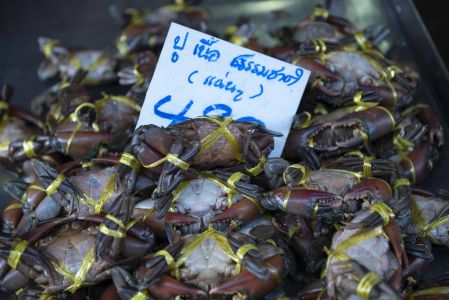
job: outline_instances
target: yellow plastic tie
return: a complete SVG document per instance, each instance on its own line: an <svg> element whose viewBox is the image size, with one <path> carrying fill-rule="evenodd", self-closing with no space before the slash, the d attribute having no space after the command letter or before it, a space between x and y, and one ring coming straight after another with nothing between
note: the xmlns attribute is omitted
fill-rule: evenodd
<svg viewBox="0 0 449 300"><path fill-rule="evenodd" d="M410 181L406 178L395 179L393 186L393 189L396 189L400 187L401 186L409 186L411 185Z"/></svg>
<svg viewBox="0 0 449 300"><path fill-rule="evenodd" d="M160 165L166 161L167 161L180 168L181 169L186 170L188 169L190 165L186 162L182 160L177 156L173 154L169 153L163 158L153 163L147 165L143 165L143 167L148 168L154 168Z"/></svg>
<svg viewBox="0 0 449 300"><path fill-rule="evenodd" d="M322 7L316 7L312 12L310 18L313 20L317 18L318 17L320 17L324 19L327 19L329 15L329 11Z"/></svg>
<svg viewBox="0 0 449 300"><path fill-rule="evenodd" d="M235 254L230 245L225 235L221 233L217 232L212 228L211 228L196 236L185 244L181 251L181 254L179 258L176 263L176 269L180 269L179 268L197 247L199 247L205 240L209 238L213 240L220 249L231 259L235 262L237 267L240 262L240 258Z"/></svg>
<svg viewBox="0 0 449 300"><path fill-rule="evenodd" d="M130 299L133 300L147 300L149 297L149 292L148 294L147 290L142 290L144 291L139 291Z"/></svg>
<svg viewBox="0 0 449 300"><path fill-rule="evenodd" d="M288 203L290 197L291 191L292 190L288 189L285 194L283 201L283 203L282 210L285 211L286 211Z"/></svg>
<svg viewBox="0 0 449 300"><path fill-rule="evenodd" d="M391 218L394 218L395 216L392 210L387 204L383 203L376 203L370 207L369 210L377 213L382 217L384 226L388 224L390 222Z"/></svg>
<svg viewBox="0 0 449 300"><path fill-rule="evenodd" d="M241 267L244 257L249 251L254 250L258 250L258 248L253 244L246 244L242 246L237 250L236 255L239 259L238 263L237 263L235 271L237 274L240 273L241 269Z"/></svg>
<svg viewBox="0 0 449 300"><path fill-rule="evenodd" d="M81 109L86 108L86 107L91 108L97 111L97 110L94 104L86 102L79 105L78 106L73 113L71 113L68 117L70 121L75 122L77 123L74 129L71 133L67 142L65 149L65 154L69 155L72 142L79 130L80 130L83 123L82 122L79 118L79 113ZM93 123L92 126L95 132L99 131L98 125L95 123Z"/></svg>
<svg viewBox="0 0 449 300"><path fill-rule="evenodd" d="M96 214L102 213L101 212L105 204L110 200L116 189L116 173L112 173L102 193L99 198L95 204L94 209Z"/></svg>
<svg viewBox="0 0 449 300"><path fill-rule="evenodd" d="M312 114L306 111L306 112L303 113L307 116L307 120L304 121L299 128L306 128L310 126L313 122L313 119Z"/></svg>
<svg viewBox="0 0 449 300"><path fill-rule="evenodd" d="M53 195L57 190L62 183L66 178L64 174L60 173L55 179L45 190L45 193L49 196Z"/></svg>
<svg viewBox="0 0 449 300"><path fill-rule="evenodd" d="M382 235L383 231L383 227L379 226L369 231L359 234L360 230L355 232L352 236L342 242L337 248L333 249L328 249L326 246L324 250L328 255L325 267L322 273L322 277L326 276L331 260L334 258L338 261L346 260L350 258L343 252L346 250L354 246L363 241Z"/></svg>
<svg viewBox="0 0 449 300"><path fill-rule="evenodd" d="M364 300L369 300L369 295L374 287L381 281L381 278L377 273L373 272L369 272L362 277L357 286L356 292L358 296L362 298Z"/></svg>
<svg viewBox="0 0 449 300"><path fill-rule="evenodd" d="M379 104L376 102L367 102L361 101L363 94L362 92L358 92L354 95L353 100L353 101L356 105L355 111L360 111L364 110L368 108L376 107Z"/></svg>
<svg viewBox="0 0 449 300"><path fill-rule="evenodd" d="M363 32L358 32L354 34L354 37L357 43L360 47L364 51L369 48L369 44Z"/></svg>
<svg viewBox="0 0 449 300"><path fill-rule="evenodd" d="M313 219L315 219L318 213L319 207L319 201L317 201L314 206L312 211L311 216L310 218Z"/></svg>
<svg viewBox="0 0 449 300"><path fill-rule="evenodd" d="M23 253L27 247L29 243L25 240L17 239L13 242L8 259L8 264L12 269L16 270L18 264Z"/></svg>
<svg viewBox="0 0 449 300"><path fill-rule="evenodd" d="M126 232L127 228L122 221L115 217L111 215L107 215L106 218L112 221L118 225L119 226L119 230L115 230L108 228L103 222L99 227L99 231L106 235L111 236L117 238L123 238L126 236Z"/></svg>
<svg viewBox="0 0 449 300"><path fill-rule="evenodd" d="M396 123L395 119L390 111L386 108L382 106L377 106L377 108L383 110L388 116L391 122L392 130L394 130L396 126Z"/></svg>
<svg viewBox="0 0 449 300"><path fill-rule="evenodd" d="M51 56L53 48L61 42L59 40L51 39L46 43L44 44L42 48L44 56L47 58L49 58Z"/></svg>
<svg viewBox="0 0 449 300"><path fill-rule="evenodd" d="M236 190L235 183L241 180L241 179L246 175L240 172L236 172L229 176L229 177L227 181L227 184L231 189Z"/></svg>
<svg viewBox="0 0 449 300"><path fill-rule="evenodd" d="M257 176L261 171L262 173L266 160L265 156L262 156L258 164L255 166L251 168L249 168L245 165L246 170L254 176Z"/></svg>
<svg viewBox="0 0 449 300"><path fill-rule="evenodd" d="M175 261L172 255L166 250L162 249L162 250L157 251L154 256L163 256L165 260L169 270L175 267Z"/></svg>
<svg viewBox="0 0 449 300"><path fill-rule="evenodd" d="M284 183L287 184L286 173L289 168L298 169L300 170L302 174L302 178L301 179L298 183L299 186L303 186L306 187L308 186L306 182L308 178L309 178L311 174L311 170L305 166L300 164L293 164L289 166L288 166L286 170L284 171L283 176Z"/></svg>
<svg viewBox="0 0 449 300"><path fill-rule="evenodd" d="M434 295L448 295L449 293L449 286L443 286L441 287L436 287L428 288L416 291L411 295L415 296L419 296Z"/></svg>
<svg viewBox="0 0 449 300"><path fill-rule="evenodd" d="M7 110L9 108L9 104L5 101L4 100L0 100L0 110Z"/></svg>
<svg viewBox="0 0 449 300"><path fill-rule="evenodd" d="M34 146L33 142L35 141L36 137L34 135L26 139L22 142L22 146L27 157L30 158L36 157L37 155L34 150Z"/></svg>
<svg viewBox="0 0 449 300"><path fill-rule="evenodd" d="M408 172L409 171L411 173L412 179L412 183L415 183L416 181L416 170L414 165L412 161L408 156L404 154L400 154L400 156L401 160L406 162L409 166Z"/></svg>
<svg viewBox="0 0 449 300"><path fill-rule="evenodd" d="M5 211L9 211L9 210L21 208L23 207L23 204L21 203L15 203L8 205L5 209Z"/></svg>
<svg viewBox="0 0 449 300"><path fill-rule="evenodd" d="M234 121L230 118L225 118L222 120L218 117L212 116L210 117L203 117L206 119L218 125L217 129L210 133L201 140L201 146L200 155L204 151L210 148L220 137L224 135L231 146L235 159L242 163L243 160L243 156L241 152L240 146L236 139L227 126Z"/></svg>
<svg viewBox="0 0 449 300"><path fill-rule="evenodd" d="M70 293L75 293L78 288L83 284L88 274L88 273L94 264L95 262L95 248L93 245L89 251L86 256L83 260L78 270L75 275L71 278L68 278L72 280L72 285L67 288L66 290L72 292Z"/></svg>
<svg viewBox="0 0 449 300"><path fill-rule="evenodd" d="M51 295L47 293L42 293L40 297L39 296L38 300L51 300L53 298L52 295Z"/></svg>
<svg viewBox="0 0 449 300"><path fill-rule="evenodd" d="M115 95L109 95L105 93L103 93L103 98L96 101L95 102L95 106L99 109L103 108L106 104L107 102L111 101L123 104L135 110L140 112L141 110L141 105L137 103L132 99L128 97Z"/></svg>
<svg viewBox="0 0 449 300"><path fill-rule="evenodd" d="M363 167L362 176L367 177L371 177L372 175L372 166L371 162L374 158L375 157L365 156L363 159Z"/></svg>

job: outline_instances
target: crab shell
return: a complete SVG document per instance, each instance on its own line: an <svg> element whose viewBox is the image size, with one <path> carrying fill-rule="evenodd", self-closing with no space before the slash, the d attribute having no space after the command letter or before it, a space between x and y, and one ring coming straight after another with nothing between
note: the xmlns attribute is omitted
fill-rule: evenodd
<svg viewBox="0 0 449 300"><path fill-rule="evenodd" d="M192 160L192 165L202 169L210 169L216 167L227 167L235 165L239 162L236 151L223 133L210 147L206 148L203 147L198 155L194 156ZM260 125L254 123L244 122L234 122L230 123L227 127L234 138L239 147L239 152L243 152L243 147L245 143L245 139L250 134L250 141L254 142L264 155L268 155L274 147L274 141L271 134L260 132ZM205 119L198 118L179 123L169 127L170 130L178 131L184 135L191 137L197 136L201 141L219 128L218 124Z"/></svg>
<svg viewBox="0 0 449 300"><path fill-rule="evenodd" d="M29 126L22 120L14 117L10 117L0 122L0 157L8 157L8 151L9 143L15 140L20 139L25 139L30 136L38 134L40 132L37 128Z"/></svg>
<svg viewBox="0 0 449 300"><path fill-rule="evenodd" d="M415 215L413 222L416 227L413 229L422 234L423 230L419 226L418 222L422 222L425 224L429 224L442 218L446 217L449 213L449 201L440 198L429 196L425 196L417 194L412 194L412 200L413 215ZM424 234L434 243L447 246L449 245L449 222L442 222L440 225L430 229Z"/></svg>
<svg viewBox="0 0 449 300"><path fill-rule="evenodd" d="M390 245L388 237L384 234L382 234L365 239L343 250L344 254L369 270L378 273L383 278L388 281L400 271L401 263L396 256ZM332 240L331 251L334 250L360 229L344 229L335 233ZM337 294L336 285L337 276L332 273L332 268L328 268L327 275L327 289L330 296L333 297ZM370 212L366 210L364 211L360 211L354 218L352 222L356 223L368 216ZM328 264L331 265L338 260L332 255L328 260Z"/></svg>
<svg viewBox="0 0 449 300"><path fill-rule="evenodd" d="M182 235L197 233L207 228L209 224L213 224L215 229L220 230L227 230L232 220L246 221L256 216L259 212L259 207L251 201L237 193L231 195L230 199L228 198L228 194L218 184L211 180L206 178L199 178L186 181L181 185L182 187L172 203L171 209L162 220L158 221L155 217L154 213L149 212L154 206L154 199L147 199L137 203L134 209L134 216L138 219L145 219L146 224L156 231L160 234L164 234L164 224L169 223L178 227ZM232 203L231 207L229 208L229 199ZM149 213L146 219L144 213Z"/></svg>

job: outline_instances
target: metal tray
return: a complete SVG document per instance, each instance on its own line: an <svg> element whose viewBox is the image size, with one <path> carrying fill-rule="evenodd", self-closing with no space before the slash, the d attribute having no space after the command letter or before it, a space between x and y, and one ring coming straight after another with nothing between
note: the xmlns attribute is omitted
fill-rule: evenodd
<svg viewBox="0 0 449 300"><path fill-rule="evenodd" d="M13 100L13 104L28 107L32 97L46 88L48 84L37 81L36 71L42 57L38 50L36 39L42 35L60 39L66 44L75 46L102 47L111 42L118 32L119 28L107 11L112 4L121 9L128 7L144 8L149 6L154 8L168 3L162 0L153 1L137 0L128 1L122 0L98 0L94 1L84 0L65 2L46 0L40 2L19 0L0 3L0 70L0 83L7 82L13 84L16 90ZM449 111L449 103L446 99L445 88L449 87L449 73L415 7L412 0L333 0L330 12L345 16L360 28L375 24L384 24L390 28L391 34L385 43L381 46L383 50L387 50L394 44L403 44L406 48L404 55L416 65L421 77L421 87L417 96L418 101L428 103L437 111L443 124L446 139L448 142L449 120L444 114ZM205 0L204 5L211 13L210 28L217 32L223 32L224 27L231 23L243 14L250 17L256 24L264 42L270 44L270 38L262 33L267 29L267 16L270 11L280 9L287 10L292 17L284 22L291 24L309 14L318 1L302 0L263 0L255 1ZM446 172L449 168L449 146L445 144L442 155L432 174L418 186L432 191L449 186L449 178ZM428 281L449 270L448 248L435 247L435 261L426 277ZM0 187L10 177L0 169ZM0 199L9 199L3 194L0 190ZM92 89L94 93L98 92L105 87ZM6 201L0 201L0 209L4 206ZM119 92L121 88L114 88Z"/></svg>

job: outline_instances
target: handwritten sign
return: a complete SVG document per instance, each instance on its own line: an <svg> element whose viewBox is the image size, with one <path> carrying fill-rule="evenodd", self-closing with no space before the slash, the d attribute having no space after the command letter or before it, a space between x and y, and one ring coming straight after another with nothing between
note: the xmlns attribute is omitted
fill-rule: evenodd
<svg viewBox="0 0 449 300"><path fill-rule="evenodd" d="M294 116L306 85L310 72L304 69L238 46L203 33L172 23L146 96L137 126L148 124L167 126L193 117L214 115L231 117L237 120L257 122L272 130L284 133L283 137L275 138L275 147L271 155L280 156Z"/></svg>

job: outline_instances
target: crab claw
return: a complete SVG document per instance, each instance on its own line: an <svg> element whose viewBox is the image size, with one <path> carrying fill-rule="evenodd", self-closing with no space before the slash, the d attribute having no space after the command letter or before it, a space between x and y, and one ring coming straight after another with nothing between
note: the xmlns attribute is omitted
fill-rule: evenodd
<svg viewBox="0 0 449 300"><path fill-rule="evenodd" d="M300 158L309 165L312 169L319 169L321 166L321 161L314 149L308 146L308 139L321 128L322 124L317 124L309 127L296 129L292 130L289 134L286 142L284 150L284 154L285 158L289 159L296 158Z"/></svg>
<svg viewBox="0 0 449 300"><path fill-rule="evenodd" d="M268 280L261 280L247 270L243 270L236 276L228 280L220 285L213 288L209 291L209 295L224 295L235 294L242 292L250 296L251 299L256 298L260 298L277 288L280 284L281 278L285 268L281 256L274 256L266 261L269 267L270 277Z"/></svg>
<svg viewBox="0 0 449 300"><path fill-rule="evenodd" d="M322 191L297 188L290 190L285 187L283 187L267 193L266 193L261 197L260 202L263 207L269 210L277 210L279 209L289 213L298 215L302 217L311 218L315 218L323 220L333 219L341 212L343 201L342 197L338 195Z"/></svg>
<svg viewBox="0 0 449 300"><path fill-rule="evenodd" d="M245 198L240 201L234 204L229 208L215 216L210 219L209 223L217 222L227 220L234 220L236 219L242 221L250 220L259 214L259 205L253 200L247 199L249 198Z"/></svg>
<svg viewBox="0 0 449 300"><path fill-rule="evenodd" d="M425 143L420 146L408 154L406 158L402 159L398 164L400 169L408 178L412 183L416 183L421 181L429 175L432 169L434 160L432 156L433 151L431 144Z"/></svg>
<svg viewBox="0 0 449 300"><path fill-rule="evenodd" d="M177 212L167 212L162 219L158 219L155 211L148 212L148 209L144 209L134 208L134 218L139 219L153 231L158 237L163 238L165 235L165 224L180 225L184 225L193 224L201 221L197 218Z"/></svg>
<svg viewBox="0 0 449 300"><path fill-rule="evenodd" d="M203 297L207 296L206 292L200 289L189 286L180 282L169 276L164 274L160 278L155 284L148 288L149 292L157 299L170 299L175 297L179 295L182 296L199 297Z"/></svg>
<svg viewBox="0 0 449 300"><path fill-rule="evenodd" d="M346 193L343 199L345 203L348 203L355 200L366 200L370 202L385 202L392 198L392 191L390 185L382 179L374 178L370 178L364 180L356 185L350 190Z"/></svg>

